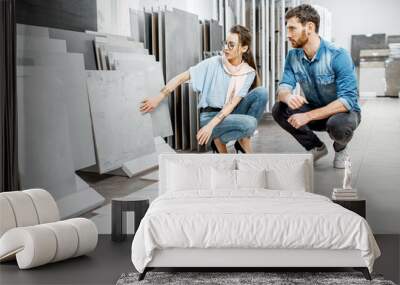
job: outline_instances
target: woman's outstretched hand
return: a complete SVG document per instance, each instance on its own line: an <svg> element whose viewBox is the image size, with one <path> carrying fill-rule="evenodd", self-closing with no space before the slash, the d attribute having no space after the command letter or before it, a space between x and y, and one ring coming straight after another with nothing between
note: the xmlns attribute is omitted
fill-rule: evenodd
<svg viewBox="0 0 400 285"><path fill-rule="evenodd" d="M212 134L213 128L211 125L207 124L198 131L197 136L198 143L201 145L207 144L210 139Z"/></svg>
<svg viewBox="0 0 400 285"><path fill-rule="evenodd" d="M152 97L148 99L146 99L141 102L140 111L144 113L153 112L159 105L163 98L160 96L155 96L157 97Z"/></svg>

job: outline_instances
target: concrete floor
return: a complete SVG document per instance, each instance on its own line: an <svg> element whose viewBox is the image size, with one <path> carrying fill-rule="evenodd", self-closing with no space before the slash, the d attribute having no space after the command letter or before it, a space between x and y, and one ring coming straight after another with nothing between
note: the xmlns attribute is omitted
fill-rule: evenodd
<svg viewBox="0 0 400 285"><path fill-rule="evenodd" d="M55 284L77 284L81 285L88 284L98 285L107 284L115 284L122 273L135 271L130 259L130 249L132 236L124 242L118 243L112 242L110 235L100 235L98 244L96 250L86 256L83 256L48 265L27 270L19 270L15 262L8 262L0 265L0 285L15 285L30 284L34 285Z"/></svg>
<svg viewBox="0 0 400 285"><path fill-rule="evenodd" d="M27 270L19 270L15 262L8 262L0 265L0 285L18 285L73 284L82 285L86 284L107 285L115 284L122 273L133 272L135 271L130 258L130 249L133 236L129 236L124 242L111 242L111 235L100 235L98 245L95 251L86 256L84 256ZM379 235L375 237L382 252L382 257L377 260L374 267L374 273L383 274L385 278L399 284L399 261L400 235ZM329 271L343 271L348 269L335 269L333 268Z"/></svg>
<svg viewBox="0 0 400 285"><path fill-rule="evenodd" d="M400 192L398 188L400 184L400 154L398 150L400 145L400 100L383 98L369 99L363 103L362 123L357 130L349 148L353 165L353 183L360 193L362 197L367 199L367 218L373 229L382 252L382 256L376 261L375 272L384 274L385 278L398 283L400 279L400 206ZM114 284L122 272L134 271L130 259L130 240L123 243L112 243L107 235L100 236L98 248L87 257L83 257L26 271L20 271L13 262L0 265L0 284ZM106 203L110 202L112 198L125 196L144 195L148 189L152 189L151 196L154 197L154 182L144 181L137 177L129 179L125 177L79 173L90 185L106 198ZM254 153L301 153L305 151L290 135L285 132L269 117L261 122L258 135L253 140ZM330 197L333 187L340 187L343 171L332 168L333 151L328 134L320 133L320 137L329 147L329 155L315 165L315 192ZM98 218L96 222L109 224L109 204L83 216Z"/></svg>

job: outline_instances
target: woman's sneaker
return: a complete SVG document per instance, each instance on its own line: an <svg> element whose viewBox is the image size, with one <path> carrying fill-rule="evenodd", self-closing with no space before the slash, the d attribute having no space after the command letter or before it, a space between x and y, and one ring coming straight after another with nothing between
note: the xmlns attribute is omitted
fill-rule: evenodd
<svg viewBox="0 0 400 285"><path fill-rule="evenodd" d="M328 154L328 151L326 146L323 142L323 145L320 147L316 147L309 151L313 156L314 163L315 162L317 161Z"/></svg>
<svg viewBox="0 0 400 285"><path fill-rule="evenodd" d="M343 169L345 168L345 162L348 158L349 156L347 152L346 148L341 151L335 153L333 164L334 168Z"/></svg>

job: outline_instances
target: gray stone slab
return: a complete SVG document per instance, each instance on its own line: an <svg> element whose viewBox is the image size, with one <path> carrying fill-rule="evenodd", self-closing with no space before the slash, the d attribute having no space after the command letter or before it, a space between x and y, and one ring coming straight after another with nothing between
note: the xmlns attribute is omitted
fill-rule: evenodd
<svg viewBox="0 0 400 285"><path fill-rule="evenodd" d="M386 67L385 71L386 85L386 93L385 91L386 96L398 97L400 92L400 59L390 59L385 63Z"/></svg>
<svg viewBox="0 0 400 285"><path fill-rule="evenodd" d="M99 37L107 39L107 41L111 41L111 42L115 41L120 42L127 42L125 41L133 42L136 44L141 41L139 41L130 36L126 36L114 34L106 33L102 32L90 31L86 31L87 34L95 35L97 39ZM141 42L142 46L144 45Z"/></svg>
<svg viewBox="0 0 400 285"><path fill-rule="evenodd" d="M369 66L360 62L359 83L359 91L361 97L368 96L384 96L386 87L385 72L384 64L381 62L382 67Z"/></svg>
<svg viewBox="0 0 400 285"><path fill-rule="evenodd" d="M164 78L165 83L166 81L166 68L165 63L166 65L165 58L165 15L164 11L160 10L158 13L158 36L159 60L160 64L161 62Z"/></svg>
<svg viewBox="0 0 400 285"><path fill-rule="evenodd" d="M110 53L111 61L115 63L115 69L117 70L134 72L139 71L145 73L145 78L151 78L151 80L147 80L144 82L145 88L144 93L136 93L135 95L141 100L159 95L159 92L164 85L162 72L160 63L154 60L154 56L137 54L132 54ZM152 124L154 137L160 136L163 137L168 137L173 134L170 114L168 106L168 101L164 100L156 110L151 113Z"/></svg>
<svg viewBox="0 0 400 285"><path fill-rule="evenodd" d="M70 53L66 54L52 53L44 53L29 51L19 51L17 55L17 62L37 66L46 66L48 71L52 72L53 77L55 77L60 84L60 88L59 92L65 105L68 118L69 133L73 160L75 170L81 169L96 164L94 149L94 145L86 83L86 74L84 68L83 55Z"/></svg>
<svg viewBox="0 0 400 285"><path fill-rule="evenodd" d="M139 46L134 47L132 46L127 46L115 44L100 43L96 42L95 46L98 51L99 55L99 59L101 63L102 69L103 70L112 70L112 68L110 65L109 61L108 54L112 52L129 53L135 53L139 54L148 55L148 50L143 48Z"/></svg>
<svg viewBox="0 0 400 285"><path fill-rule="evenodd" d="M85 213L102 205L105 201L104 197L102 196L77 175L75 173L75 177L77 186L77 191L74 193L57 200L57 204L60 212L61 219L66 219L79 216Z"/></svg>
<svg viewBox="0 0 400 285"><path fill-rule="evenodd" d="M42 1L34 0L18 0L16 3L16 22L26 24L79 31L92 30L97 30L97 14L100 13L97 9L97 1L91 0L67 0L69 1L61 0Z"/></svg>
<svg viewBox="0 0 400 285"><path fill-rule="evenodd" d="M352 35L351 40L351 55L355 65L359 67L360 59L360 50L363 49L384 49L387 47L386 40L386 34L373 34L371 35Z"/></svg>
<svg viewBox="0 0 400 285"><path fill-rule="evenodd" d="M140 98L134 93L143 94L145 91L145 83L146 80L144 72L135 74L118 71L87 71L87 77L88 89L94 132L98 163L100 173L104 173L121 167L123 163L127 162L143 155L154 153L155 151L151 118L149 114L142 115L139 110Z"/></svg>
<svg viewBox="0 0 400 285"><path fill-rule="evenodd" d="M99 70L110 70L110 66L108 60L108 52L112 52L133 53L148 54L148 50L143 48L143 43L135 42L126 40L124 41L114 41L104 36L96 36L94 43L96 58L97 65Z"/></svg>
<svg viewBox="0 0 400 285"><path fill-rule="evenodd" d="M181 85L181 117L182 139L182 150L186 150L190 149L190 119L189 112L190 114L189 97L189 83L185 83Z"/></svg>
<svg viewBox="0 0 400 285"><path fill-rule="evenodd" d="M142 156L138 158L132 160L123 164L122 168L126 174L130 177L137 175L145 171L158 166L158 158L160 154L169 153L176 153L161 137L157 137L154 140L156 150L157 151L151 154Z"/></svg>
<svg viewBox="0 0 400 285"><path fill-rule="evenodd" d="M164 51L165 53L166 81L170 80L175 76L189 69L200 61L200 54L199 50L200 40L200 32L198 28L198 15L175 9L172 11L165 10L164 15L164 20L165 24L164 37L165 42ZM180 105L180 95L176 92L170 96L176 96L172 98L170 104L171 107L170 112L175 114L173 119L175 127L180 126L180 120L177 116L179 112L176 112L176 107ZM179 136L180 132L180 128L174 129L175 139L175 148L177 149L181 148L181 141ZM181 42L185 42L185 48L183 49L177 48L176 35L179 35Z"/></svg>
<svg viewBox="0 0 400 285"><path fill-rule="evenodd" d="M193 90L191 85L189 85L189 92L188 96L189 102L189 115L190 135L190 150L192 151L197 150L197 141L196 137L198 129L197 128L197 123L198 119L197 114L197 102L198 95Z"/></svg>
<svg viewBox="0 0 400 285"><path fill-rule="evenodd" d="M117 36L110 36L112 35L105 37L98 37L98 35L95 39L96 42L113 46L129 47L134 48L139 48L143 49L144 48L144 44L143 43L129 40L126 38L121 38Z"/></svg>
<svg viewBox="0 0 400 285"><path fill-rule="evenodd" d="M151 34L152 38L152 50L151 54L153 54L156 58L157 62L159 59L159 50L158 45L159 47L158 38L158 12L152 12L151 15L152 27L151 25L152 30Z"/></svg>
<svg viewBox="0 0 400 285"><path fill-rule="evenodd" d="M203 43L203 51L205 52L209 52L210 50L210 21L208 20L204 20L203 23L202 35Z"/></svg>
<svg viewBox="0 0 400 285"><path fill-rule="evenodd" d="M175 145L175 149L179 150L182 149L182 123L181 100L181 96L182 92L180 87L178 87L174 92L174 103L173 107L174 117L174 121L173 121L175 129L174 130Z"/></svg>
<svg viewBox="0 0 400 285"><path fill-rule="evenodd" d="M116 63L117 63L119 70L123 69L136 68L140 69L141 68L141 64L146 63L148 63L147 64L156 62L155 57L156 56L142 54L132 53L110 52L108 54L108 61L112 70L116 70Z"/></svg>
<svg viewBox="0 0 400 285"><path fill-rule="evenodd" d="M49 38L49 29L46 27L34 26L30 25L18 24L16 25L17 31L17 35L25 36L40 37Z"/></svg>
<svg viewBox="0 0 400 285"><path fill-rule="evenodd" d="M211 20L210 23L210 30L209 28L210 34L209 33L210 40L210 51L220 51L222 50L223 32L223 27L215 20Z"/></svg>
<svg viewBox="0 0 400 285"><path fill-rule="evenodd" d="M144 12L144 47L150 51L152 51L152 14L147 12Z"/></svg>
<svg viewBox="0 0 400 285"><path fill-rule="evenodd" d="M132 9L130 9L130 21L131 33L131 37L135 40L140 42L144 42L144 13L145 12Z"/></svg>
<svg viewBox="0 0 400 285"><path fill-rule="evenodd" d="M155 171L149 174L145 175L139 178L142 180L158 181L159 179L159 174L158 170Z"/></svg>
<svg viewBox="0 0 400 285"><path fill-rule="evenodd" d="M56 52L65 53L67 52L66 45L66 41L64 40L49 39L37 37L25 36L21 36L17 35L17 50L33 50L43 52Z"/></svg>
<svg viewBox="0 0 400 285"><path fill-rule="evenodd" d="M392 43L400 43L400 35L388 35L387 38L387 43L388 45Z"/></svg>
<svg viewBox="0 0 400 285"><path fill-rule="evenodd" d="M85 69L90 70L97 70L95 54L94 49L94 45L93 41L95 40L95 36L86 33L57 29L50 29L49 32L50 38L57 39L66 40L67 47L67 51L73 53L81 53L84 55Z"/></svg>
<svg viewBox="0 0 400 285"><path fill-rule="evenodd" d="M56 200L75 193L77 189L74 173L74 167L70 142L67 111L61 93L62 84L59 81L56 75L45 67L18 67L17 74L18 125L19 149L19 167L21 179L21 189L36 188L42 188L48 190Z"/></svg>

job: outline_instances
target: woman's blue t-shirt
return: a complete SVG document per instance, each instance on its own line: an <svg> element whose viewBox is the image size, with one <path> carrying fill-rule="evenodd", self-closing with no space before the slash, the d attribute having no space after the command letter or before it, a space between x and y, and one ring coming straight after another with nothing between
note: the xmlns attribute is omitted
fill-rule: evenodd
<svg viewBox="0 0 400 285"><path fill-rule="evenodd" d="M192 86L193 90L201 93L198 105L198 108L213 107L221 108L225 105L225 100L231 76L225 72L222 63L222 56L215 56L210 58L206 59L189 69ZM238 95L242 97L246 96L255 78L255 72L250 72L247 76L244 84Z"/></svg>

